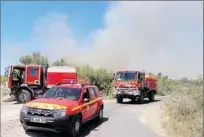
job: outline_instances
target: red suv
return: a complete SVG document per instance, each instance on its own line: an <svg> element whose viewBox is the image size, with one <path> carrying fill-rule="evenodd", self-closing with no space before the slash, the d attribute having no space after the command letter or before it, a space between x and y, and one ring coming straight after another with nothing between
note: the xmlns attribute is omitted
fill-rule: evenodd
<svg viewBox="0 0 204 137"><path fill-rule="evenodd" d="M81 125L93 119L102 120L103 114L104 104L100 93L98 88L94 85L80 84L70 84L62 83L50 89L40 98L31 101L25 104L21 110L20 115L20 121L25 131L30 130L41 130L59 132L71 133L73 137L76 136L80 133Z"/></svg>

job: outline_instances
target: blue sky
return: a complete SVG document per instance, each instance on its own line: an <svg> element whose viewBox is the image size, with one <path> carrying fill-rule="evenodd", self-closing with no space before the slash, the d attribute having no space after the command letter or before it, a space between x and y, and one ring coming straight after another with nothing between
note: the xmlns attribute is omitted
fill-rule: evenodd
<svg viewBox="0 0 204 137"><path fill-rule="evenodd" d="M106 2L59 2L55 1L51 2L25 2L2 2L1 8L2 12L1 20L2 22L1 31L2 35L1 38L2 46L4 46L4 43L16 43L28 40L32 32L33 27L35 20L46 14L53 12L66 13L69 17L69 24L70 28L74 31L72 32L75 37L78 41L82 40L94 30L99 27L103 27L102 17L107 7L108 3ZM2 63L1 72L4 71L5 66L9 65L11 63L15 63L17 62L12 62L12 58L8 58L5 60L6 53L3 51L2 58ZM15 44L10 47L15 49ZM33 51L32 47L27 50ZM39 47L35 49L41 49Z"/></svg>
<svg viewBox="0 0 204 137"><path fill-rule="evenodd" d="M58 12L68 14L70 19L69 26L74 29L73 30L76 36L80 38L82 38L87 35L92 31L97 28L103 26L102 19L103 14L107 7L108 2L54 2L56 1L50 2L25 2L21 1L23 2L2 2L2 26L2 42L15 41L26 41L31 33L33 25L35 20L45 14L52 12Z"/></svg>
<svg viewBox="0 0 204 137"><path fill-rule="evenodd" d="M122 69L141 69L155 73L161 72L168 75L173 78L180 78L184 76L191 77L195 77L202 74L203 66L203 9L202 2L153 2L141 2L137 1L133 2L60 2L55 1L39 2L13 2L2 2L1 9L1 73L4 73L4 68L10 64L14 64L18 63L18 58L23 55L29 54L35 51L40 51L43 55L47 56L51 62L62 57L73 63L87 63L96 67L103 67L115 70Z"/></svg>

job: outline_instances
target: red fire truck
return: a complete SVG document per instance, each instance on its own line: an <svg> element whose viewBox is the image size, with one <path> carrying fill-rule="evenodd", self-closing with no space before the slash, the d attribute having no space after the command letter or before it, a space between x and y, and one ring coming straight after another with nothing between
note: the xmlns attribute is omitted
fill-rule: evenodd
<svg viewBox="0 0 204 137"><path fill-rule="evenodd" d="M19 103L25 103L31 100L39 97L48 89L61 82L71 82L76 83L77 79L77 75L76 70L74 67L66 66L53 66L49 67L48 65L44 67L37 65L12 65L8 67L7 67L5 72L5 76L8 77L8 87L11 90L10 95Z"/></svg>
<svg viewBox="0 0 204 137"><path fill-rule="evenodd" d="M122 71L117 71L115 75L114 73L114 87L116 95L117 101L118 103L122 103L124 98L132 99L130 100L133 102L136 100L138 100L140 104L144 102L144 98L149 98L150 101L154 101L156 92L157 91L156 76L151 73L145 73L144 71L128 70L120 70Z"/></svg>

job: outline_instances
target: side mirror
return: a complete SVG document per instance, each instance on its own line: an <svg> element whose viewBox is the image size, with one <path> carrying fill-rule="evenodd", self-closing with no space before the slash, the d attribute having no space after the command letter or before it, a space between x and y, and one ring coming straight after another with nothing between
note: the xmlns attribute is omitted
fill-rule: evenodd
<svg viewBox="0 0 204 137"><path fill-rule="evenodd" d="M89 102L89 99L88 98L84 98L83 101L84 102Z"/></svg>

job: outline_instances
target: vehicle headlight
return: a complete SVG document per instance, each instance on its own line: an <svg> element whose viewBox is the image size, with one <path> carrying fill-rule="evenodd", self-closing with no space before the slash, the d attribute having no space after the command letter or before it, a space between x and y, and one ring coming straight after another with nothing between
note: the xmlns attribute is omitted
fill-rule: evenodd
<svg viewBox="0 0 204 137"><path fill-rule="evenodd" d="M22 113L27 114L29 110L29 108L28 107L24 105L21 110Z"/></svg>
<svg viewBox="0 0 204 137"><path fill-rule="evenodd" d="M66 110L54 110L53 112L53 116L56 118L60 118L65 116L66 114Z"/></svg>

